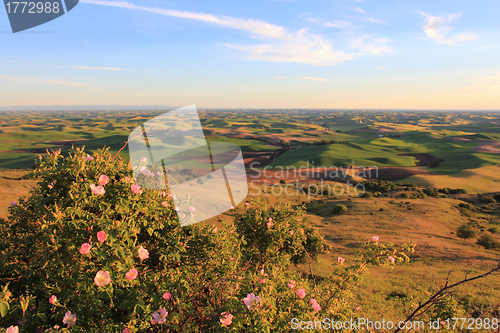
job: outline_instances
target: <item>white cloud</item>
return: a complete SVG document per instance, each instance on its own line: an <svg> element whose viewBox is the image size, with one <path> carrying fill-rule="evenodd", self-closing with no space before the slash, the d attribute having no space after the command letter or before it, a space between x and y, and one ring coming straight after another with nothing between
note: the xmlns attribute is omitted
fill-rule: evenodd
<svg viewBox="0 0 500 333"><path fill-rule="evenodd" d="M476 76L474 77L474 81L478 82L487 83L500 84L500 72L495 75L489 76Z"/></svg>
<svg viewBox="0 0 500 333"><path fill-rule="evenodd" d="M385 25L389 24L389 22L378 19L376 18L368 17L363 19L365 20L372 23L381 24L385 24Z"/></svg>
<svg viewBox="0 0 500 333"><path fill-rule="evenodd" d="M62 85L78 87L93 88L92 86L77 82L51 80L49 80L29 77L25 77L6 75L0 75L0 78L6 79L6 80L22 82L35 83L46 83L51 84Z"/></svg>
<svg viewBox="0 0 500 333"><path fill-rule="evenodd" d="M355 10L363 14L366 14L366 11L361 8L355 8Z"/></svg>
<svg viewBox="0 0 500 333"><path fill-rule="evenodd" d="M446 16L433 16L419 10L419 14L424 16L426 22L423 27L424 31L428 37L440 43L449 45L453 45L459 42L477 40L479 36L469 33L461 33L447 38L444 36L448 34L455 28L446 24L459 19L462 15L462 13L458 13L450 14Z"/></svg>
<svg viewBox="0 0 500 333"><path fill-rule="evenodd" d="M136 92L137 93L126 92L128 93L122 92L115 92L111 93L111 92L107 94L112 95L145 95L145 93L138 93Z"/></svg>
<svg viewBox="0 0 500 333"><path fill-rule="evenodd" d="M306 76L304 77L297 77L297 78L282 76L276 76L275 79L282 80L301 80L320 81L331 81L328 79L323 78Z"/></svg>
<svg viewBox="0 0 500 333"><path fill-rule="evenodd" d="M102 70L117 71L121 71L122 69L123 68L115 67L96 67L78 66L67 66L70 68L80 69L87 70Z"/></svg>
<svg viewBox="0 0 500 333"><path fill-rule="evenodd" d="M365 53L369 53L375 55L380 55L383 53L391 52L394 50L386 44L390 41L385 38L374 38L373 39L374 35L367 35L365 34L360 36L355 37L348 43L351 48L360 50Z"/></svg>
<svg viewBox="0 0 500 333"><path fill-rule="evenodd" d="M331 21L323 23L323 26L326 27L332 27L342 29L351 29L356 28L358 27L347 21L337 20L339 21Z"/></svg>
<svg viewBox="0 0 500 333"><path fill-rule="evenodd" d="M383 65L379 66L378 66L374 69L381 70L386 70L389 68L387 66Z"/></svg>
<svg viewBox="0 0 500 333"><path fill-rule="evenodd" d="M484 46L479 49L479 50L483 50L491 48L496 47L496 45L486 45L488 46Z"/></svg>
<svg viewBox="0 0 500 333"><path fill-rule="evenodd" d="M316 18L308 16L309 17L304 18L305 21L312 22L319 22L320 20Z"/></svg>
<svg viewBox="0 0 500 333"><path fill-rule="evenodd" d="M342 16L351 19L355 21L361 21L379 24L389 25L389 22L379 19L371 17L363 16L344 15Z"/></svg>
<svg viewBox="0 0 500 333"><path fill-rule="evenodd" d="M116 71L120 71L124 69L117 67L97 67L79 66L52 66L50 67L61 68L70 68L88 70L101 70Z"/></svg>
<svg viewBox="0 0 500 333"><path fill-rule="evenodd" d="M293 32L289 31L283 27L254 19L242 19L225 16L218 16L210 14L164 9L156 7L148 7L137 5L124 1L86 0L80 2L144 11L167 16L199 21L221 27L240 30L248 32L251 38L267 41L265 43L250 45L238 45L226 44L226 46L241 53L248 60L260 61L281 62L285 63L290 62L329 66L353 59L357 55L340 50L334 49L330 41L305 29Z"/></svg>

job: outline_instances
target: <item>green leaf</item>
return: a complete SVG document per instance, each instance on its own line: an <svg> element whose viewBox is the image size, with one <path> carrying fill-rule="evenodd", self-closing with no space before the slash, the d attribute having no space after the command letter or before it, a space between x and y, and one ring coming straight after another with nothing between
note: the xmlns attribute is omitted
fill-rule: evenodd
<svg viewBox="0 0 500 333"><path fill-rule="evenodd" d="M9 304L7 303L0 303L0 314L2 317L2 318L6 316L9 309Z"/></svg>
<svg viewBox="0 0 500 333"><path fill-rule="evenodd" d="M43 313L39 313L37 314L40 319L44 322L48 321L47 320L47 318L45 314Z"/></svg>

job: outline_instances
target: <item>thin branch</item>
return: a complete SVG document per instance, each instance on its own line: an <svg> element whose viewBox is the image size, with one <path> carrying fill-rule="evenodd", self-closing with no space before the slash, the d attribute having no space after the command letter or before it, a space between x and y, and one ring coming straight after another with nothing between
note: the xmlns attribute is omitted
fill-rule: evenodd
<svg viewBox="0 0 500 333"><path fill-rule="evenodd" d="M146 129L145 127L144 129L140 134L135 137L131 139L127 140L123 147L122 147L112 159L113 160L117 157L122 150L127 146L129 142L134 140L138 138L143 135L146 131L147 130L148 130L158 121L160 117L159 116L155 118L157 119Z"/></svg>
<svg viewBox="0 0 500 333"><path fill-rule="evenodd" d="M428 310L439 301L450 293L450 289L454 288L462 284L467 283L471 281L479 279L484 278L490 275L496 275L495 272L500 270L500 261L497 267L483 274L470 278L459 281L451 285L448 285L451 271L449 271L446 281L446 285L432 296L424 303L419 305L404 321L394 332L395 333L401 331L401 327L405 327L405 324L411 320L415 317L420 315L424 313ZM424 312L418 313L425 308Z"/></svg>
<svg viewBox="0 0 500 333"><path fill-rule="evenodd" d="M316 289L316 282L315 277L313 271L312 265L312 261L304 245L302 245L303 248L306 255L308 259L310 271L311 275L313 279L314 286Z"/></svg>
<svg viewBox="0 0 500 333"><path fill-rule="evenodd" d="M434 288L434 291L437 292L438 288L435 282L435 278L434 273L432 267L431 268L432 276L432 280Z"/></svg>

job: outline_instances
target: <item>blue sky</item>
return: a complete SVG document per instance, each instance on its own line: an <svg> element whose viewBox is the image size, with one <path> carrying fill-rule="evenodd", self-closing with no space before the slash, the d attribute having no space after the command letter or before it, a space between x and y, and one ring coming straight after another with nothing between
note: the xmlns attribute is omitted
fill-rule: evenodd
<svg viewBox="0 0 500 333"><path fill-rule="evenodd" d="M138 0L125 1L83 0L70 12L53 21L26 31L12 34L5 10L0 15L0 106L36 105L158 105L181 106L195 104L200 107L248 108L354 108L447 109L500 109L500 1L392 1L374 0L320 1L302 0L200 1L188 0L178 1Z"/></svg>

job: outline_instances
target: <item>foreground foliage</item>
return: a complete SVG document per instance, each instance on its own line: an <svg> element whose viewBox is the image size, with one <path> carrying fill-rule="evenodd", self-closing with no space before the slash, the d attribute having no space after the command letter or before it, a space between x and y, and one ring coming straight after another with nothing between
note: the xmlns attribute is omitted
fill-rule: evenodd
<svg viewBox="0 0 500 333"><path fill-rule="evenodd" d="M358 259L350 263L339 257L328 279L317 285L313 275L305 279L290 268L292 264L313 260L316 255L328 251L329 247L316 229L304 224L302 220L303 209L283 204L268 208L263 200L251 202L233 212L235 222L218 229L207 222L181 227L169 191L142 189L134 183L130 166L120 159L113 159L105 149L89 157L82 149L75 149L65 158L57 151L41 156L31 176L40 181L31 194L11 206L9 219L0 225L0 284L4 286L0 294L0 326L13 332L16 325L23 332L191 332L202 331L225 332L270 332L289 331L290 319L309 320L323 316L338 320L356 317L351 295L367 265L389 265L410 260L406 254L413 251L413 243L398 246L373 239L360 247Z"/></svg>

